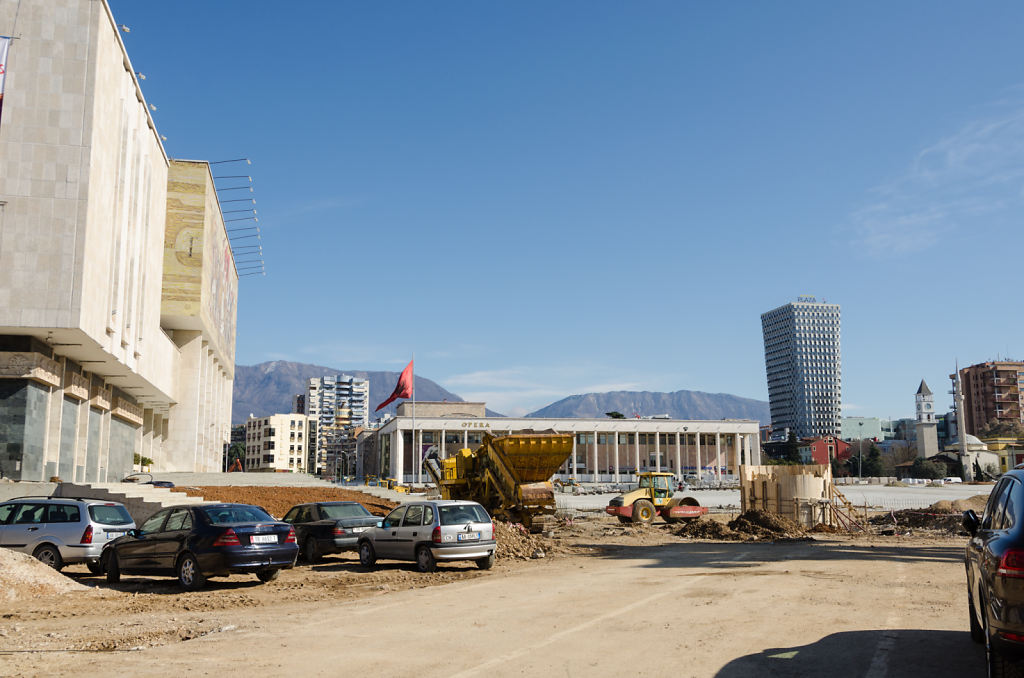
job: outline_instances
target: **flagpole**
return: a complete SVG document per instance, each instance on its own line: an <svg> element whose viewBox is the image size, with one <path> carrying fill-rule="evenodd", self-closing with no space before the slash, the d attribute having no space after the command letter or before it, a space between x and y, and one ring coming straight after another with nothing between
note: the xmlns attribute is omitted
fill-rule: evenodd
<svg viewBox="0 0 1024 678"><path fill-rule="evenodd" d="M413 367L412 374L412 446L416 453L414 457L416 461L417 465L415 477L418 483L421 479L421 473L422 463L420 446L418 445L416 440L415 407L415 369L414 365L415 355L413 351L411 363Z"/></svg>

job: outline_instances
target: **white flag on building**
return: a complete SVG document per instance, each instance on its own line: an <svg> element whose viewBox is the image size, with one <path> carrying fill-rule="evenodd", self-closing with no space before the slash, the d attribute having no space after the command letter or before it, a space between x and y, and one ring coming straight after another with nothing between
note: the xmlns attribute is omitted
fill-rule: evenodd
<svg viewBox="0 0 1024 678"><path fill-rule="evenodd" d="M11 41L10 37L4 37L0 36L0 114L2 114L2 108L7 59L8 52Z"/></svg>

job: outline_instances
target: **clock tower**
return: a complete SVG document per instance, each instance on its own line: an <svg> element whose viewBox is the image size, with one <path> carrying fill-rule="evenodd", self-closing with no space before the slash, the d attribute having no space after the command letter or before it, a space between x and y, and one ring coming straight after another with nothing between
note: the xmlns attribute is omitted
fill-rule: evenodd
<svg viewBox="0 0 1024 678"><path fill-rule="evenodd" d="M937 433L937 424L934 409L934 396L923 379L915 396L916 404L916 425L918 456L928 458L938 454Z"/></svg>

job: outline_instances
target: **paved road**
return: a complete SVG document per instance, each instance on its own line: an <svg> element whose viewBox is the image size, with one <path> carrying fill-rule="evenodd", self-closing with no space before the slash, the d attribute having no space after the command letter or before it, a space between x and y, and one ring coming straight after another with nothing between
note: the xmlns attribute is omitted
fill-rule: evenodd
<svg viewBox="0 0 1024 678"><path fill-rule="evenodd" d="M815 676L838 678L982 678L983 649L971 642L967 631L960 542L950 540L914 546L895 542L700 543L608 547L588 557L567 558L493 571L490 576L438 586L400 591L351 602L296 603L241 611L240 629L131 654L76 656L76 675L168 675L441 676L497 678L503 676L610 676L663 675L725 678Z"/></svg>

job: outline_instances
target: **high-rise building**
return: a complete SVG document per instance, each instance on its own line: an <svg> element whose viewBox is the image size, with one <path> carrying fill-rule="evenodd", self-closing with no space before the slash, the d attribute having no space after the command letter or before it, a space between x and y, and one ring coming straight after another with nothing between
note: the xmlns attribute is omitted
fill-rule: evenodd
<svg viewBox="0 0 1024 678"><path fill-rule="evenodd" d="M765 359L772 427L777 430L787 428L795 433L797 437L839 436L841 431L841 383L840 306L801 295L795 303L789 303L761 315L765 352Z"/></svg>
<svg viewBox="0 0 1024 678"><path fill-rule="evenodd" d="M343 375L310 378L305 399L306 413L312 421L316 421L317 439L316 468L331 473L336 472L343 451L352 431L358 427L366 428L368 424L369 380Z"/></svg>
<svg viewBox="0 0 1024 678"><path fill-rule="evenodd" d="M1024 393L1024 362L1014 361L991 361L960 369L961 388L964 400L964 427L969 434L977 435L986 425L994 422L1024 424L1024 409L1021 404ZM949 376L955 382L956 374Z"/></svg>
<svg viewBox="0 0 1024 678"><path fill-rule="evenodd" d="M290 413L258 418L251 415L245 425L245 436L246 452L244 464L245 471L278 471L305 472L307 459L305 450L309 439L308 427L308 418L303 414Z"/></svg>

